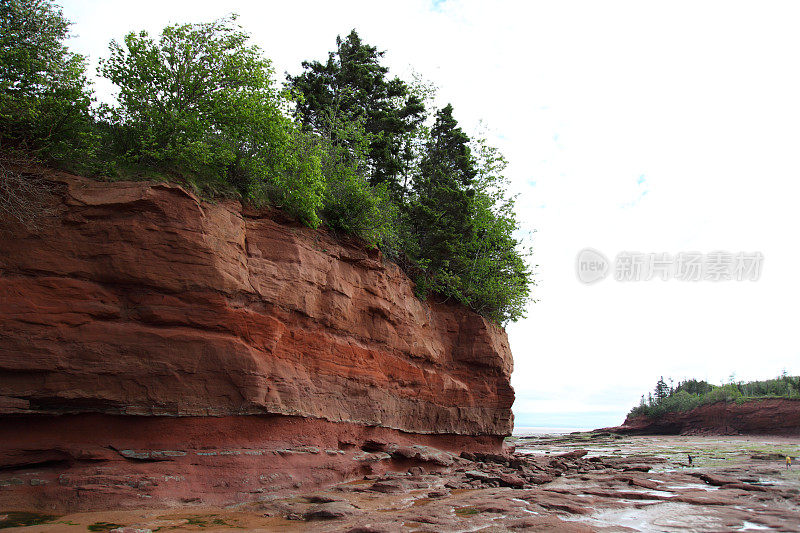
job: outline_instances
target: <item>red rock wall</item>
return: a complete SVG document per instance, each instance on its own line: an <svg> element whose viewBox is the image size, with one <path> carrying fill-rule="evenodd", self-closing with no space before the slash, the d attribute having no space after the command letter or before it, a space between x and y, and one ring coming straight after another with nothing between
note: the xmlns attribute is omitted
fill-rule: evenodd
<svg viewBox="0 0 800 533"><path fill-rule="evenodd" d="M783 434L800 435L800 400L776 399L749 400L743 403L729 402L720 402L701 406L691 411L667 413L662 418L652 419L641 416L627 418L622 426L613 429L617 432L635 434L714 434L718 435L749 434L779 435Z"/></svg>
<svg viewBox="0 0 800 533"><path fill-rule="evenodd" d="M283 495L390 470L407 470L412 463L433 471L452 462L459 451L496 450L497 437L402 433L391 429L279 415L204 417L122 416L85 414L54 416L19 416L2 419L3 441L0 450L0 510L79 511L135 507L153 507L232 504L263 499L275 494Z"/></svg>
<svg viewBox="0 0 800 533"><path fill-rule="evenodd" d="M53 215L36 229L16 228L0 235L0 425L14 421L21 436L0 439L0 458L15 454L20 446L38 449L18 420L36 421L38 434L57 440L67 413L84 425L96 415L111 416L140 428L146 419L159 420L159 432L192 424L207 417L242 417L241 424L264 428L264 443L276 441L270 425L258 421L266 415L309 419L303 430L325 434L333 423L384 429L395 435L482 436L457 440L456 447L496 449L512 428L513 391L509 383L513 362L504 330L460 307L415 299L410 281L397 266L383 259L379 252L280 219L277 213L248 213L236 201L204 202L177 186L134 182L108 184L54 172ZM93 434L87 448L98 449L124 435L119 422L85 430ZM138 443L146 448L150 433L146 431ZM68 445L80 449L79 433ZM200 437L184 446L202 446ZM77 460L67 453L67 464Z"/></svg>

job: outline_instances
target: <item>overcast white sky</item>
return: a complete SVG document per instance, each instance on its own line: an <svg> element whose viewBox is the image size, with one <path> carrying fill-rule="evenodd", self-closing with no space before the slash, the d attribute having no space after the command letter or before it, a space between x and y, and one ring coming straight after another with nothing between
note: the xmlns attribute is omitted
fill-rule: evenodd
<svg viewBox="0 0 800 533"><path fill-rule="evenodd" d="M800 375L798 332L800 196L800 3L767 1L577 2L346 1L304 2L141 0L130 2L66 0L62 4L77 36L69 45L95 62L107 53L108 40L142 28L157 34L167 23L208 21L234 11L274 64L281 80L284 72L298 73L302 59L324 59L337 38L356 28L365 41L387 51L386 62L400 77L408 77L409 66L439 87L439 104L450 102L466 131L475 132L481 119L490 127L491 139L511 161L508 172L519 195L518 212L533 245L539 285L526 319L508 327L514 357L517 426L599 427L618 424L661 375L677 379L695 377L718 383L735 373L737 379L770 378L784 370ZM617 282L610 278L591 286L580 284L575 274L576 254L590 246L613 258L618 252L759 251L765 256L761 278L758 282ZM107 94L109 86L98 84L98 93Z"/></svg>

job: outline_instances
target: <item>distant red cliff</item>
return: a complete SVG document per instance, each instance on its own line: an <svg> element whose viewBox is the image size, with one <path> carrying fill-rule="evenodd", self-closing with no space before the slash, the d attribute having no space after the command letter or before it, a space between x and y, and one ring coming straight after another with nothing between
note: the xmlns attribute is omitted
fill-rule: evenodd
<svg viewBox="0 0 800 533"><path fill-rule="evenodd" d="M642 416L628 416L622 426L610 429L618 433L637 434L700 434L723 435L746 434L781 435L800 435L800 400L782 399L756 399L740 403L732 402L719 402L700 406L692 410L681 412L669 412L659 418L650 418Z"/></svg>
<svg viewBox="0 0 800 533"><path fill-rule="evenodd" d="M419 301L407 276L378 252L287 221L274 212L248 212L236 201L205 202L178 186L137 182L103 183L61 173L51 173L56 186L51 216L36 229L18 227L0 235L0 498L0 506L88 509L100 505L151 505L197 501L219 504L254 499L264 491L330 482L391 466L397 446L431 446L456 452L464 450L498 451L513 426L512 358L504 329L459 306Z"/></svg>

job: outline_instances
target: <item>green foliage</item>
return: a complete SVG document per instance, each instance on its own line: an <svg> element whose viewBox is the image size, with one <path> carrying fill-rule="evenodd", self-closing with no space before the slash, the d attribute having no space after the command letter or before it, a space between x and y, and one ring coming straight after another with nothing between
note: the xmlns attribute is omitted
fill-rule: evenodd
<svg viewBox="0 0 800 533"><path fill-rule="evenodd" d="M372 185L384 185L397 195L401 194L400 174L403 169L403 139L420 125L425 109L417 95L411 93L407 84L398 78L387 79L388 69L379 63L385 52L378 52L376 47L363 43L354 29L344 40L337 36L337 50L330 53L326 64L315 61L301 63L305 70L301 75L288 77L289 86L299 97L295 113L305 126L319 132L324 132L332 121L363 123L367 142L368 177ZM333 135L332 141L353 148L348 139Z"/></svg>
<svg viewBox="0 0 800 533"><path fill-rule="evenodd" d="M662 375L657 383L654 391L654 395L656 402L660 403L667 398L670 394L669 388L664 380Z"/></svg>
<svg viewBox="0 0 800 533"><path fill-rule="evenodd" d="M312 227L316 227L320 222L319 212L322 207L326 186L321 171L321 154L313 138L289 124L285 137L275 139L263 148L266 152L252 159L251 170L247 175L248 183L240 188L248 199L257 205L270 201Z"/></svg>
<svg viewBox="0 0 800 533"><path fill-rule="evenodd" d="M686 391L679 391L666 397L662 400L643 407L641 406L636 409L643 411L639 414L644 414L649 417L654 418L662 416L668 412L687 411L699 406L703 402L701 397L687 393Z"/></svg>
<svg viewBox="0 0 800 533"><path fill-rule="evenodd" d="M742 403L749 400L764 398L773 398L800 399L800 376L788 376L784 374L779 378L761 381L729 383L718 386L712 385L705 381L689 380L682 382L672 391L667 388L667 395L659 399L659 385L666 385L661 377L656 387L656 393L654 398L651 394L649 401L645 401L643 395L641 404L630 411L632 415L640 415L652 418L658 418L669 412L677 412L691 410L701 405L719 402L731 402Z"/></svg>
<svg viewBox="0 0 800 533"><path fill-rule="evenodd" d="M319 156L311 139L297 128L286 115L289 100L273 86L271 65L256 46L248 45L248 35L235 24L235 16L208 23L176 25L165 28L157 41L144 32L127 34L122 44L112 41L110 57L101 62L101 73L119 87L119 107L105 109L105 115L114 127L112 147L129 165L157 169L188 180L201 188L222 193L232 188L256 203L271 200L313 226L319 222L317 211L321 207L324 190Z"/></svg>
<svg viewBox="0 0 800 533"><path fill-rule="evenodd" d="M698 396L690 394L685 391L679 391L665 398L663 405L664 411L687 411L699 406L703 400Z"/></svg>
<svg viewBox="0 0 800 533"><path fill-rule="evenodd" d="M4 511L0 516L0 529L23 527L48 523L53 521L57 516L33 512L17 512L13 511L9 512Z"/></svg>
<svg viewBox="0 0 800 533"><path fill-rule="evenodd" d="M508 197L504 158L482 140L471 139L459 126L449 105L429 116L434 89L416 79L410 84L389 75L377 48L362 42L355 30L338 44L325 63L304 61L302 74L288 78L288 90L275 87L271 65L232 16L207 23L171 25L155 38L145 32L129 33L121 42L111 41L109 57L101 61L99 72L117 86L117 103L92 110L83 57L69 52L64 44L69 24L51 0L8 0L0 2L0 182L0 215L30 222L43 203L31 201L47 193L35 187L24 170L24 161L41 161L95 174L102 172L121 178L153 178L180 182L210 196L236 196L255 206L271 203L310 226L324 224L333 231L356 236L398 262L417 282L418 295L459 302L501 324L522 316L530 294L531 276L518 240L513 198Z"/></svg>
<svg viewBox="0 0 800 533"><path fill-rule="evenodd" d="M61 9L48 0L5 0L0 3L0 145L3 149L28 153L52 164L81 163L84 154L94 152L97 142L90 110L91 96L84 73L85 62L82 56L69 52L64 44L68 36L69 23L63 17Z"/></svg>
<svg viewBox="0 0 800 533"><path fill-rule="evenodd" d="M397 214L396 206L391 200L385 184L373 187L362 173L358 172L339 146L328 144L324 148L323 164L326 180L326 187L322 214L324 222L332 229L355 235L374 246L390 247L397 241L394 234Z"/></svg>
<svg viewBox="0 0 800 533"><path fill-rule="evenodd" d="M119 528L124 528L125 525L108 522L96 522L87 526L87 530L93 532L108 532L114 529Z"/></svg>
<svg viewBox="0 0 800 533"><path fill-rule="evenodd" d="M421 163L419 174L413 185L414 199L410 207L413 230L418 246L418 259L426 264L434 277L461 277L467 269L465 262L467 244L474 240L475 230L471 217L475 193L474 182L477 173L469 146L469 138L458 126L452 114L453 108L449 105L438 112L425 155Z"/></svg>
<svg viewBox="0 0 800 533"><path fill-rule="evenodd" d="M496 148L490 146L482 139L472 141L472 151L475 156L476 174L473 220L478 238L472 242L469 255L472 259L472 266L468 280L474 295L473 307L482 314L487 314L499 322L514 321L524 316L525 308L529 300L532 274L525 260L526 255L520 242L513 235L519 229L515 214L515 197L510 197L507 192L509 182L503 173L508 163Z"/></svg>
<svg viewBox="0 0 800 533"><path fill-rule="evenodd" d="M723 401L733 401L743 396L741 392L735 384L728 383L718 387L714 387L709 393L703 396L707 403L713 403Z"/></svg>
<svg viewBox="0 0 800 533"><path fill-rule="evenodd" d="M456 123L452 106L448 105L438 112L412 188L413 194L408 209L409 234L406 240L406 252L426 270L417 279L419 293L431 292L454 299L501 323L521 318L529 297L530 272L519 249L519 242L512 236L518 227L513 211L514 199L506 197L507 182L503 175L506 163L500 154L483 141L471 141Z"/></svg>
<svg viewBox="0 0 800 533"><path fill-rule="evenodd" d="M325 194L322 211L322 218L331 229L358 236L371 245L390 248L396 244L397 208L390 198L385 185L373 187L369 182L365 174L368 144L362 121L348 122L332 118L321 133L317 140L320 150L322 162L322 172L326 182Z"/></svg>
<svg viewBox="0 0 800 533"><path fill-rule="evenodd" d="M756 396L763 397L777 397L800 398L800 376L789 376L785 374L778 378L764 381L759 381L747 383L741 383L737 384L743 395L750 397Z"/></svg>
<svg viewBox="0 0 800 533"><path fill-rule="evenodd" d="M425 123L425 103L431 101L434 89L416 79L410 86L398 79L387 79L388 70L379 63L383 53L368 44L364 44L354 30L345 40L337 38L337 50L329 54L327 63L303 62L304 72L296 77L289 76L289 85L298 99L296 115L306 128L321 136L323 149L323 170L327 186L322 218L333 228L360 235L398 261L415 280L419 297L435 295L438 300L455 300L500 323L520 318L530 297L531 274L514 234L518 227L513 211L514 199L506 196L507 183L503 175L506 160L483 141L473 141L458 125L450 105L436 112L432 126Z"/></svg>
<svg viewBox="0 0 800 533"><path fill-rule="evenodd" d="M684 391L690 394L695 395L702 395L707 393L711 391L713 387L712 385L705 381L701 380L700 381L692 379L680 383L676 389L676 391Z"/></svg>

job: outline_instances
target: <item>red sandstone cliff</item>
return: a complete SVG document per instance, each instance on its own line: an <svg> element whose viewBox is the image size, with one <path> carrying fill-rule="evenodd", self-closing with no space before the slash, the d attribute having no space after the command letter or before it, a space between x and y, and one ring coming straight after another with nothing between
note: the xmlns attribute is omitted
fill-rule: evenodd
<svg viewBox="0 0 800 533"><path fill-rule="evenodd" d="M511 355L504 330L462 307L418 301L404 272L374 251L280 219L277 214L245 212L236 201L205 202L175 185L129 182L108 184L54 172L53 215L36 230L17 229L0 237L0 447L0 504L20 501L82 509L110 502L141 504L197 498L214 503L248 499L270 488L328 481L363 472L375 452L397 458L395 445L428 444L455 451L466 449L497 450L512 427Z"/></svg>
<svg viewBox="0 0 800 533"><path fill-rule="evenodd" d="M783 434L800 435L800 401L785 399L763 399L747 401L742 403L730 402L720 402L704 405L685 412L670 412L655 420L642 416L628 416L622 426L610 429L616 432L634 434L710 434L719 435L742 434L757 434L776 435Z"/></svg>

